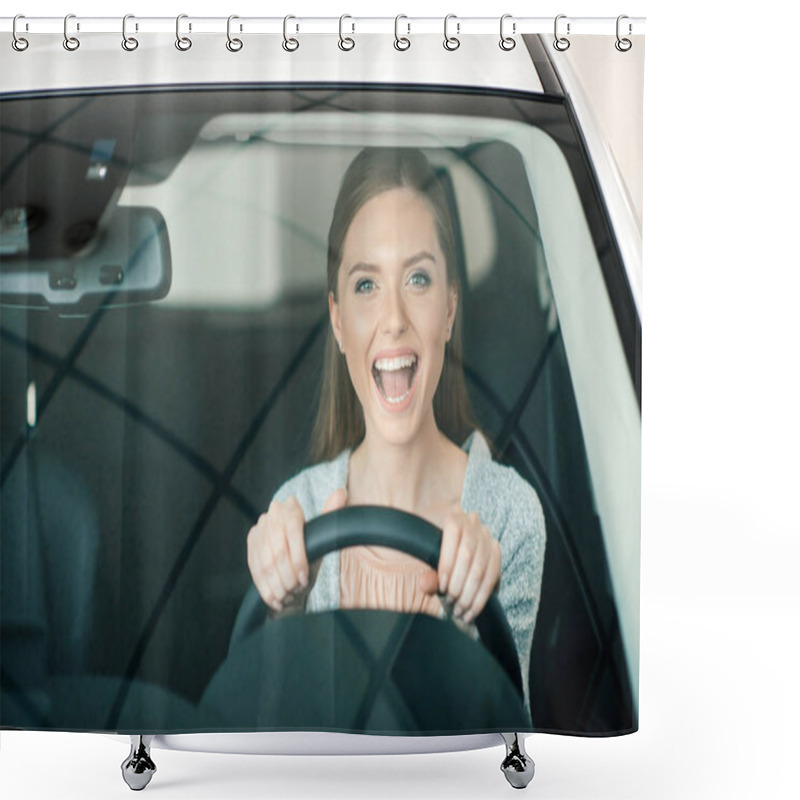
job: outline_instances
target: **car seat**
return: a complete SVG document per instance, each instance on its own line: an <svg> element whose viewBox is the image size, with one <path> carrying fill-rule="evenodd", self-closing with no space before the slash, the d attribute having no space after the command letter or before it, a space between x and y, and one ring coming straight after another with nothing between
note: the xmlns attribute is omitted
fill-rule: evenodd
<svg viewBox="0 0 800 800"><path fill-rule="evenodd" d="M50 675L88 672L99 531L92 497L79 476L42 448L42 444L33 433L6 479L0 505L0 560L2 568L1 599L3 612L0 648L4 686L13 692L16 686L28 690L43 687Z"/></svg>

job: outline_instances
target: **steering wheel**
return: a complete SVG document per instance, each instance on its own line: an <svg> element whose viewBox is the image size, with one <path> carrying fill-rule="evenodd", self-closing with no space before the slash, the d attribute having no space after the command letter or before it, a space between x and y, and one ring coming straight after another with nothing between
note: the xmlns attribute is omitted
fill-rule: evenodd
<svg viewBox="0 0 800 800"><path fill-rule="evenodd" d="M352 506L318 516L305 524L305 542L307 558L310 564L333 551L352 546L367 545L390 547L414 556L436 570L439 562L442 533L440 529L418 516L389 507L375 506ZM518 655L511 630L497 595L493 593L474 622L484 646L505 671L521 698L524 696ZM249 589L238 612L231 638L230 649L267 620L267 607L253 584Z"/></svg>

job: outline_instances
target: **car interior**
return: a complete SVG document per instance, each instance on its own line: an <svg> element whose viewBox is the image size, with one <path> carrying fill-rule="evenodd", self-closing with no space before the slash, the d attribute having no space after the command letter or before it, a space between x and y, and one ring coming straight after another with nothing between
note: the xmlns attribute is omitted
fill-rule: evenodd
<svg viewBox="0 0 800 800"><path fill-rule="evenodd" d="M371 129L358 92L275 94L281 113L349 111L349 128L277 125L261 91L62 96L3 102L0 352L2 495L2 680L4 695L35 717L37 692L51 676L75 673L134 677L168 689L188 702L197 703L226 654L235 618L251 582L246 559L246 533L282 483L307 465L328 319L325 289L327 230L341 175L362 146L402 142L408 111L397 108L394 138ZM545 513L548 543L529 676L533 730L585 733L637 727L617 608L566 350L530 181L520 152L500 137L438 142L419 139L446 192L455 224L467 387L477 419L499 461L514 467L537 491ZM508 100L509 112L571 140L555 110ZM436 96L417 100L430 112Z"/></svg>

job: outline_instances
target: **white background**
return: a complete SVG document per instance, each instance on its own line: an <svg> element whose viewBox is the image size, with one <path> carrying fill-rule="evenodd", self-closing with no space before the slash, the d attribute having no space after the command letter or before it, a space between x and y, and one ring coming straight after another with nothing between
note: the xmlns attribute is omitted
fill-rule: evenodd
<svg viewBox="0 0 800 800"><path fill-rule="evenodd" d="M538 767L527 796L541 798L796 798L800 792L800 777L793 766L800 746L800 690L797 654L800 626L798 487L800 332L797 298L800 291L798 112L796 36L800 18L796 5L761 2L747 13L736 4L725 17L685 0L612 6L609 2L509 3L500 8L486 1L408 0L399 6L349 0L345 5L298 0L278 5L239 0L233 5L144 0L124 8L119 2L31 0L3 14L108 16L265 15L332 16L347 12L354 15L497 16L502 15L647 16L645 91L644 190L645 252L643 334L643 489L640 732L613 740L536 736L527 741ZM472 798L510 797L511 791L498 769L504 751L499 748L470 753L382 757L308 758L210 755L154 750L159 770L146 792L150 797L177 798ZM5 799L130 797L119 770L128 745L95 734L2 732L0 744L0 792Z"/></svg>

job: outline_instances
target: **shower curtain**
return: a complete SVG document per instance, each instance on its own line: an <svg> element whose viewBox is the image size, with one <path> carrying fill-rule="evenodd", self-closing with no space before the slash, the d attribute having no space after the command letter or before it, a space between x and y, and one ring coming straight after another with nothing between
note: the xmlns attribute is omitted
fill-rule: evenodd
<svg viewBox="0 0 800 800"><path fill-rule="evenodd" d="M1 20L0 269L0 536L0 726L13 729L163 733L307 730L421 736L510 731L602 735L629 733L638 728L641 381L641 112L644 41L642 19L409 19L200 18L95 20L71 16L59 21L20 17Z"/></svg>

